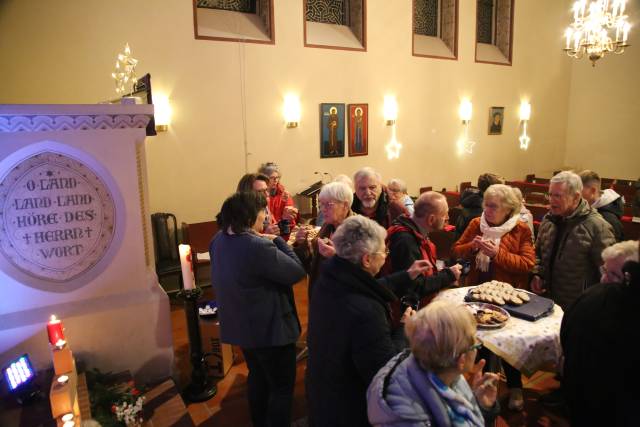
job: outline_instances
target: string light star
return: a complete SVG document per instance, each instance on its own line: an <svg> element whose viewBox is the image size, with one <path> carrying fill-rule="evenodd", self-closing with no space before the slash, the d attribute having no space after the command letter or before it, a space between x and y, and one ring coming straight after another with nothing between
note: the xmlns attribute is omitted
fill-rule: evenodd
<svg viewBox="0 0 640 427"><path fill-rule="evenodd" d="M387 156L389 160L400 158L399 157L402 146L400 143L398 143L395 139L391 141L386 145Z"/></svg>
<svg viewBox="0 0 640 427"><path fill-rule="evenodd" d="M135 72L138 60L132 57L130 48L127 42L125 46L124 52L119 54L118 55L115 67L115 71L111 74L113 79L115 80L116 87L116 91L118 94L125 93L127 83L131 82L132 86L131 92L135 92L135 86L137 82L137 78Z"/></svg>
<svg viewBox="0 0 640 427"><path fill-rule="evenodd" d="M462 139L458 141L458 154L472 154L473 150L473 148L476 143L475 141L470 141L466 139Z"/></svg>
<svg viewBox="0 0 640 427"><path fill-rule="evenodd" d="M519 137L520 147L523 150L527 150L529 146L530 140L530 138L525 134L524 134Z"/></svg>

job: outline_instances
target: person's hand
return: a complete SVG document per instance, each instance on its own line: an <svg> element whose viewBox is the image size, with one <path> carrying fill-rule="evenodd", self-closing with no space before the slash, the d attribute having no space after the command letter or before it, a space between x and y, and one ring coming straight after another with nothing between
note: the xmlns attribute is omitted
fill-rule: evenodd
<svg viewBox="0 0 640 427"><path fill-rule="evenodd" d="M305 226L300 226L297 231L295 235L295 243L298 244L302 244L306 242L308 237L309 231L309 229Z"/></svg>
<svg viewBox="0 0 640 427"><path fill-rule="evenodd" d="M480 406L485 409L489 409L493 407L497 398L499 377L497 373L487 372L483 373L482 370L486 363L485 359L481 359L477 364L475 364L471 372L473 373L471 384L471 387Z"/></svg>
<svg viewBox="0 0 640 427"><path fill-rule="evenodd" d="M286 206L284 209L282 218L290 221L294 221L297 217L298 211L298 209L292 206Z"/></svg>
<svg viewBox="0 0 640 427"><path fill-rule="evenodd" d="M541 294L545 292L546 290L543 279L539 276L535 275L532 279L530 284L531 288L532 291L537 294Z"/></svg>
<svg viewBox="0 0 640 427"><path fill-rule="evenodd" d="M279 236L272 234L262 233L264 234L260 234L260 238L261 237L268 239L272 241Z"/></svg>
<svg viewBox="0 0 640 427"><path fill-rule="evenodd" d="M487 256L492 259L497 255L499 248L499 246L492 240L484 240L479 243L480 247L480 251Z"/></svg>
<svg viewBox="0 0 640 427"><path fill-rule="evenodd" d="M407 307L400 320L400 323L404 324L408 321L410 317L414 315L417 312L411 307Z"/></svg>
<svg viewBox="0 0 640 427"><path fill-rule="evenodd" d="M476 251L480 250L480 244L482 241L482 236L478 235L476 236L475 236L471 243L472 243L472 248L475 252Z"/></svg>
<svg viewBox="0 0 640 427"><path fill-rule="evenodd" d="M281 233L277 224L270 224L264 228L264 234L271 234L278 235Z"/></svg>
<svg viewBox="0 0 640 427"><path fill-rule="evenodd" d="M455 283L456 281L457 283L460 278L462 271L462 267L460 264L456 264L447 268L449 268L449 269L453 274L455 278Z"/></svg>
<svg viewBox="0 0 640 427"><path fill-rule="evenodd" d="M332 241L330 239L326 238L318 238L317 240L318 246L318 250L321 255L326 258L329 258L336 254L335 248Z"/></svg>
<svg viewBox="0 0 640 427"><path fill-rule="evenodd" d="M425 260L416 260L407 270L411 279L413 280L417 278L418 276L422 274L426 275L430 275L433 270L433 265L429 261Z"/></svg>

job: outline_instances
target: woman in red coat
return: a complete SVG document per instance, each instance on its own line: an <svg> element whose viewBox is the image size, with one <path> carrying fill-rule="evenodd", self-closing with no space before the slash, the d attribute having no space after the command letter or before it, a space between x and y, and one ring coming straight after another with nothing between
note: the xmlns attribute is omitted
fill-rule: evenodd
<svg viewBox="0 0 640 427"><path fill-rule="evenodd" d="M509 283L518 288L527 288L529 274L535 263L535 252L529 227L518 219L522 204L511 187L501 184L493 184L484 193L482 216L472 220L462 236L453 246L452 251L454 257L472 260L472 267L466 281L467 285L474 285L493 280ZM503 361L504 368L510 393L509 408L520 411L523 407L522 383L520 372Z"/></svg>

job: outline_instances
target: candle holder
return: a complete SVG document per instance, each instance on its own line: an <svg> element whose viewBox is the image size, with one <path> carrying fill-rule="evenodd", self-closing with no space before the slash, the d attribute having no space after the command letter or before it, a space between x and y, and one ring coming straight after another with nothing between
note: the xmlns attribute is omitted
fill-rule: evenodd
<svg viewBox="0 0 640 427"><path fill-rule="evenodd" d="M202 402L208 400L217 394L217 387L210 379L207 374L207 365L202 349L199 321L197 306L197 302L202 292L199 288L182 290L178 293L178 297L183 299L187 324L190 348L190 359L192 367L191 382L186 388L183 393L186 399L192 402Z"/></svg>

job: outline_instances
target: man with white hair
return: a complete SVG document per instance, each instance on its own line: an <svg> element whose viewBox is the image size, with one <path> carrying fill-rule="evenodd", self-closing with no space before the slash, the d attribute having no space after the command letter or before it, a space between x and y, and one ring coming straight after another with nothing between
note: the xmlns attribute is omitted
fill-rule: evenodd
<svg viewBox="0 0 640 427"><path fill-rule="evenodd" d="M602 263L601 252L607 247L616 242L610 224L582 198L582 182L580 177L572 172L564 171L557 174L551 179L549 187L550 211L544 218L539 228L536 249L537 260L533 272L534 276L531 283L531 289L537 293L548 293L553 300L565 310L574 302L583 291L600 280L599 268Z"/></svg>
<svg viewBox="0 0 640 427"><path fill-rule="evenodd" d="M564 357L564 364L562 386L569 410L571 424L575 426L594 426L615 425L624 426L637 425L637 404L640 400L640 392L637 386L639 379L637 351L630 349L630 343L640 342L640 329L638 325L638 300L640 293L638 271L639 241L625 241L606 248L601 254L604 260L602 282L585 291L564 314L560 334Z"/></svg>
<svg viewBox="0 0 640 427"><path fill-rule="evenodd" d="M352 211L375 221L386 229L390 227L391 223L399 216L408 213L406 209L400 202L394 201L390 198L386 188L383 187L380 174L370 167L365 167L354 173L355 196L352 207Z"/></svg>

